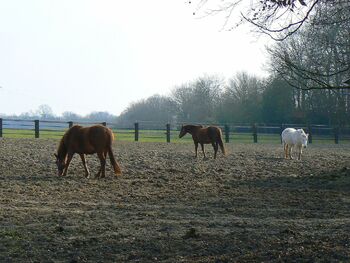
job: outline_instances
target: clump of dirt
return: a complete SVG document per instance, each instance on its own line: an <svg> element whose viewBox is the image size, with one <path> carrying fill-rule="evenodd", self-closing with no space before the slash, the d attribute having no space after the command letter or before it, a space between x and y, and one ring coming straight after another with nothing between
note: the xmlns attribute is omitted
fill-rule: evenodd
<svg viewBox="0 0 350 263"><path fill-rule="evenodd" d="M347 145L312 145L303 152L302 161L284 159L281 144L226 144L228 155L224 157L218 153L218 159L214 160L211 146L206 147L208 159L194 158L194 148L193 144L119 142L114 144L114 153L123 170L123 176L116 178L108 161L106 178L101 180L84 178L84 170L79 157L74 157L67 177L58 177L53 156L59 141L46 139L0 139L0 262L46 261L85 262L123 261L202 262L263 261L350 261L350 152ZM87 156L87 163L92 174L97 173L99 166L98 157Z"/></svg>

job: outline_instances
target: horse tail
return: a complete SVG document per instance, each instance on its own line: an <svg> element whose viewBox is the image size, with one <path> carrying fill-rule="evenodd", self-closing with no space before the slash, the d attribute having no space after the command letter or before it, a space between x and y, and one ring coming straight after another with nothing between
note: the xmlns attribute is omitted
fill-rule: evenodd
<svg viewBox="0 0 350 263"><path fill-rule="evenodd" d="M223 154L226 155L226 153L222 138L222 133L220 129L219 132L218 143Z"/></svg>
<svg viewBox="0 0 350 263"><path fill-rule="evenodd" d="M110 129L108 132L110 136L109 137L108 156L109 154L110 161L116 175L120 175L122 174L121 169L118 163L115 159L112 149L112 144L114 139L114 135L112 131Z"/></svg>
<svg viewBox="0 0 350 263"><path fill-rule="evenodd" d="M121 169L117 161L116 161L112 150L112 146L110 145L108 150L108 154L110 159L110 161L113 167L114 171L116 175L120 175L122 174Z"/></svg>

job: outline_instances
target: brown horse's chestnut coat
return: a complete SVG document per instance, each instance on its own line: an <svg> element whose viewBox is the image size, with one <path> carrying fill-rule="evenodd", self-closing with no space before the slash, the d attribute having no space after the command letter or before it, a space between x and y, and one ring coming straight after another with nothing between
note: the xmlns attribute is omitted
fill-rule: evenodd
<svg viewBox="0 0 350 263"><path fill-rule="evenodd" d="M182 138L186 133L190 133L192 136L195 146L195 155L197 158L197 154L198 144L200 144L205 158L206 156L204 150L204 144L212 144L212 145L214 149L214 158L215 160L217 154L218 148L219 145L224 156L226 154L225 151L224 145L222 139L222 133L220 127L210 126L206 128L205 128L201 125L182 125L180 133L178 138Z"/></svg>
<svg viewBox="0 0 350 263"><path fill-rule="evenodd" d="M66 176L68 168L73 156L75 153L79 154L83 163L85 171L85 176L89 178L89 171L86 165L85 154L92 154L97 153L101 166L99 171L95 177L105 177L105 167L107 154L108 154L115 173L117 175L121 174L121 170L119 165L115 160L112 149L112 144L114 137L113 132L107 127L100 125L96 125L89 127L84 127L77 125L75 125L68 130L61 139L56 155L56 162L58 169L58 175Z"/></svg>

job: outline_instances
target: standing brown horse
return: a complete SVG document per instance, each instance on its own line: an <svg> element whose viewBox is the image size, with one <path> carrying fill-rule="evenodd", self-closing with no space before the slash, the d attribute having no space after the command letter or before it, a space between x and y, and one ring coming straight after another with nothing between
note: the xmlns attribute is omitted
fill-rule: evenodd
<svg viewBox="0 0 350 263"><path fill-rule="evenodd" d="M195 146L195 157L197 157L198 142L200 144L205 158L206 158L206 156L204 150L204 144L208 144L211 143L214 149L214 159L216 159L216 157L218 149L218 145L219 145L223 154L225 155L225 150L222 139L222 133L220 128L214 126L210 126L204 129L202 125L183 125L180 132L179 137L180 138L182 138L186 133L190 133L192 136Z"/></svg>
<svg viewBox="0 0 350 263"><path fill-rule="evenodd" d="M85 154L92 154L97 153L101 166L95 178L105 177L105 168L107 152L116 175L121 175L121 170L119 165L115 159L112 150L112 142L114 138L112 131L108 128L101 125L97 125L89 127L84 127L77 125L72 127L65 133L60 142L56 156L56 162L58 169L58 176L64 176L67 174L68 168L74 154L77 153L79 154L83 163L85 171L85 175L88 179L90 173L86 165Z"/></svg>

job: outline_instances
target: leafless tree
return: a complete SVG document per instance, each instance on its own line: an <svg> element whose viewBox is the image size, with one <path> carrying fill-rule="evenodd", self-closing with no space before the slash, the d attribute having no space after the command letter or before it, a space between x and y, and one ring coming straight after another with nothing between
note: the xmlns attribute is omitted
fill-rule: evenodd
<svg viewBox="0 0 350 263"><path fill-rule="evenodd" d="M179 120L183 121L196 122L211 122L215 120L215 112L223 85L223 80L216 76L205 76L199 78L196 80L189 83L183 84L175 88L172 93L172 99L176 102L178 110L178 114Z"/></svg>
<svg viewBox="0 0 350 263"><path fill-rule="evenodd" d="M223 27L227 29L231 29L245 22L252 24L255 30L261 33L269 35L273 39L279 41L284 40L295 33L307 23L329 23L322 19L316 21L312 18L318 5L325 5L331 7L338 7L332 12L336 13L343 8L350 8L350 0L253 0L249 1L237 0L195 0L189 2L195 8L194 14L199 16L216 15L224 15L224 23ZM337 21L339 23L347 23L342 19Z"/></svg>
<svg viewBox="0 0 350 263"><path fill-rule="evenodd" d="M261 103L263 88L264 85L262 80L255 76L244 72L237 73L230 79L228 84L223 93L222 97L222 101L223 109L220 115L224 116L224 120L230 122L256 122L260 120L261 114Z"/></svg>
<svg viewBox="0 0 350 263"><path fill-rule="evenodd" d="M297 33L285 41L278 43L268 50L271 60L271 68L273 72L277 72L282 78L295 88L305 90L320 89L341 90L349 87L344 85L344 81L349 78L350 66L350 9L341 9L338 7L331 7L323 5L317 7L315 15L315 21L319 21L319 23L309 24ZM347 23L343 22L339 23L339 21L347 21Z"/></svg>

